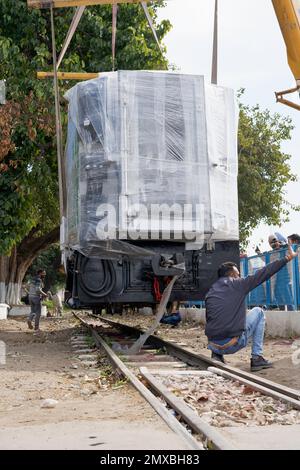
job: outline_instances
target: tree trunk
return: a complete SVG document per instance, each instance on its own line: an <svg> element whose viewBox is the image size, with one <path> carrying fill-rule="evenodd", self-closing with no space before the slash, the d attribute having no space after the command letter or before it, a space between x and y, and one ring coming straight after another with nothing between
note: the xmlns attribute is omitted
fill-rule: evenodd
<svg viewBox="0 0 300 470"><path fill-rule="evenodd" d="M59 240L59 226L49 233L39 237L34 237L38 229L33 229L23 240L19 245L14 247L10 256L0 256L0 303L5 303L11 306L20 303L21 288L24 277L28 269L38 254L52 244Z"/></svg>

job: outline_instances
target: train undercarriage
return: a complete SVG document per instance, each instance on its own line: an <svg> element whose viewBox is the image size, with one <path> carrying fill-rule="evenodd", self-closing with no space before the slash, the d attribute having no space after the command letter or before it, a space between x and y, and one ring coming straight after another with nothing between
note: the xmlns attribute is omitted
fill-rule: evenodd
<svg viewBox="0 0 300 470"><path fill-rule="evenodd" d="M170 302L200 301L204 299L209 288L216 279L218 266L227 261L239 262L239 243L234 241L216 242L212 248L206 245L201 250L193 251L185 251L185 243L157 242L144 242L139 246L156 253L153 257L138 259L130 259L122 258L118 260L103 259L98 257L88 258L77 252L68 260L68 272L67 289L69 293L69 306L92 309L96 313L100 313L103 308L110 313L120 313L125 308L154 307L159 303L163 291L172 277L181 273L178 267L184 264L185 270L178 278L171 293Z"/></svg>

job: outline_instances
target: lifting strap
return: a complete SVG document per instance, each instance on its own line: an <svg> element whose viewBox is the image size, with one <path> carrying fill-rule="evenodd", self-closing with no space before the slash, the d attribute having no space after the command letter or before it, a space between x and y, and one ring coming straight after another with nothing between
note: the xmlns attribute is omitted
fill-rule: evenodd
<svg viewBox="0 0 300 470"><path fill-rule="evenodd" d="M116 43L117 23L118 4L113 4L112 7L112 70L115 71L115 55Z"/></svg>
<svg viewBox="0 0 300 470"><path fill-rule="evenodd" d="M217 86L218 80L218 0L215 0L215 4L214 25L213 47L212 64L212 73L211 80L212 84L216 84Z"/></svg>
<svg viewBox="0 0 300 470"><path fill-rule="evenodd" d="M136 355L140 351L142 347L150 336L153 335L161 320L166 310L167 305L171 295L173 287L175 283L179 276L177 275L172 278L163 292L160 301L155 318L152 325L140 336L126 353L129 355Z"/></svg>
<svg viewBox="0 0 300 470"><path fill-rule="evenodd" d="M161 53L163 56L163 52L155 29L153 23L152 18L149 12L147 4L144 0L142 3L141 1L141 5L143 9L148 22L150 28L156 41L156 42Z"/></svg>
<svg viewBox="0 0 300 470"><path fill-rule="evenodd" d="M57 70L58 70L61 63L69 45L76 31L77 27L86 7L84 6L80 6L82 7L77 7L74 15L70 27L63 45L58 59L57 62Z"/></svg>

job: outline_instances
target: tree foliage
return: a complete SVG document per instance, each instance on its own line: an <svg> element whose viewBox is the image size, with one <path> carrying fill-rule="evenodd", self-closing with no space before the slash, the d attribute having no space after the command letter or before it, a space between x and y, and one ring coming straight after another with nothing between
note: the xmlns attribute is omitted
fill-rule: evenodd
<svg viewBox="0 0 300 470"><path fill-rule="evenodd" d="M291 157L281 150L281 146L284 141L290 140L293 127L291 119L287 117L283 117L277 113L272 115L269 110L262 110L258 105L251 107L240 103L239 144L238 150L239 154L239 203L240 225L240 238L242 243L246 242L254 228L262 222L269 224L280 226L282 222L286 221L288 216L288 206L285 196L284 186L291 181L296 181L296 177L292 174L289 162Z"/></svg>
<svg viewBox="0 0 300 470"><path fill-rule="evenodd" d="M58 290L64 287L65 283L65 275L62 271L61 260L61 256L59 244L54 244L46 250L41 253L35 260L28 271L26 276L26 280L28 281L35 276L38 270L46 270L45 289L46 291L51 290L52 293L54 293Z"/></svg>
<svg viewBox="0 0 300 470"><path fill-rule="evenodd" d="M36 70L52 70L50 19L49 10L29 10L25 0L0 0L0 79L5 79L7 87L7 104L0 107L0 254L7 254L31 232L38 237L52 230L59 222L53 86L52 80L36 80ZM287 210L284 206L284 187L287 182L295 179L291 173L289 162L290 157L281 151L281 143L289 139L292 128L290 119L271 114L266 110L241 104L239 135L239 187L241 240L245 241L255 227L261 222L278 225L287 215ZM111 6L87 7L61 67L63 71L92 72L110 71L112 66L111 45ZM119 4L116 61L117 69L165 69L169 64L159 51L140 5ZM60 50L72 19L74 9L55 9L55 16L57 51ZM149 7L161 42L171 26L168 21L157 22L157 9L165 4L161 1ZM75 82L62 82L61 94ZM66 104L62 98L63 122L66 125Z"/></svg>
<svg viewBox="0 0 300 470"><path fill-rule="evenodd" d="M7 92L7 104L0 107L0 237L1 241L0 254L8 254L34 227L36 237L46 233L59 223L58 195L53 86L52 81L38 81L35 74L39 70L52 70L52 52L49 10L31 10L27 8L26 0L0 0L0 78L6 80ZM98 72L110 70L112 65L111 50L111 6L87 7L62 65L62 70L77 72L87 71ZM140 5L128 5L124 4L119 6L116 63L119 68L130 69L157 69L166 68L167 62L158 49ZM75 9L55 9L56 43L59 52L69 27ZM151 8L151 13L156 24L158 37L161 41L170 28L168 20L157 23L157 8L163 5L163 1ZM75 82L64 82L61 86L61 93L72 86ZM62 98L63 122L66 125L66 104Z"/></svg>

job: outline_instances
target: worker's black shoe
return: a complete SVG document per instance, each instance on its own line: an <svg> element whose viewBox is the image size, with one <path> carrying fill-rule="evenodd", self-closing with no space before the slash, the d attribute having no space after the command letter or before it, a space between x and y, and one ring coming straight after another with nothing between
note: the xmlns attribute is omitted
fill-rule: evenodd
<svg viewBox="0 0 300 470"><path fill-rule="evenodd" d="M224 356L216 353L212 352L212 359L216 361L221 362L224 364L226 363L224 359Z"/></svg>
<svg viewBox="0 0 300 470"><path fill-rule="evenodd" d="M266 360L261 356L255 356L251 358L251 370L252 372L256 372L261 370L263 369L272 368L273 366L274 365L270 362Z"/></svg>

